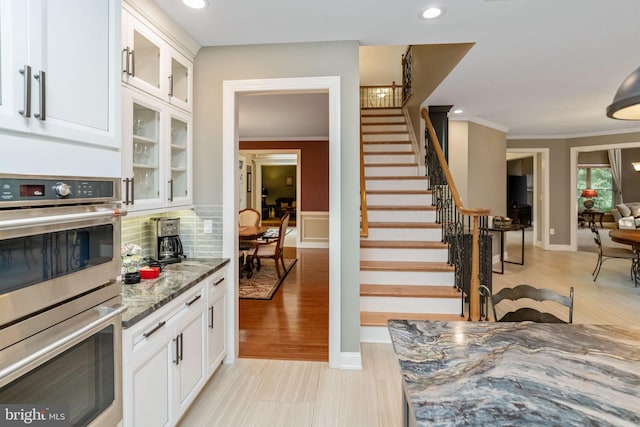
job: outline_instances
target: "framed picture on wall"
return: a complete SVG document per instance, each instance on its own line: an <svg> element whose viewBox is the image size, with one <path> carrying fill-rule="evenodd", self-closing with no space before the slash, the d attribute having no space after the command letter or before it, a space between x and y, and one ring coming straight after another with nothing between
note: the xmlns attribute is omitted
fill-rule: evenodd
<svg viewBox="0 0 640 427"><path fill-rule="evenodd" d="M293 177L291 176L286 176L285 179L285 186L293 186Z"/></svg>
<svg viewBox="0 0 640 427"><path fill-rule="evenodd" d="M252 192L252 174L251 172L247 172L247 192Z"/></svg>

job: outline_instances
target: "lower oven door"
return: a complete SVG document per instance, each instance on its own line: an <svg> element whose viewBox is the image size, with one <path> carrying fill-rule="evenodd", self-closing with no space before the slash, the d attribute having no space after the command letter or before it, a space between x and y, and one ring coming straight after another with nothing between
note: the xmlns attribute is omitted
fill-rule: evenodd
<svg viewBox="0 0 640 427"><path fill-rule="evenodd" d="M15 425L10 422L20 421L17 425L24 425L28 418L30 425L93 426L115 426L122 420L122 404L121 313L126 310L118 297L84 312L2 350L0 356L0 425Z"/></svg>

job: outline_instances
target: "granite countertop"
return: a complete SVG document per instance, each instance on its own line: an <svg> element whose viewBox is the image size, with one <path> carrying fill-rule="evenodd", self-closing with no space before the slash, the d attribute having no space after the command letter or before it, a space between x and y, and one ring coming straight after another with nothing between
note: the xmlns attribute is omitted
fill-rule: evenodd
<svg viewBox="0 0 640 427"><path fill-rule="evenodd" d="M164 266L159 278L151 279L144 279L136 284L122 284L122 299L128 310L122 314L122 325L124 329L130 327L189 289L227 264L229 259L212 258L214 259L190 259L177 263Z"/></svg>
<svg viewBox="0 0 640 427"><path fill-rule="evenodd" d="M556 425L568 426L605 425L625 426L640 425L640 328L602 325L583 325L519 323L410 321L390 320L388 326L402 375L404 396L408 403L410 417L420 426L465 425L469 426Z"/></svg>

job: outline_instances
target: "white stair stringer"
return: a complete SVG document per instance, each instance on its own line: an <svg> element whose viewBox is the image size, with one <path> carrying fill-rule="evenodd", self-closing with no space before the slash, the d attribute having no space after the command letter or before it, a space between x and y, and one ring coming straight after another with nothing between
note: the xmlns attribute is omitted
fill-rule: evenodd
<svg viewBox="0 0 640 427"><path fill-rule="evenodd" d="M418 175L425 168L418 165L402 109L384 109L363 109L361 113L363 132L363 143L369 227L367 237L361 239L360 257L361 261L360 276L361 341L390 342L385 320L392 319L465 320L461 316L462 294L454 289L454 268L447 264L448 246L442 242L442 229L435 223L436 215L426 177Z"/></svg>

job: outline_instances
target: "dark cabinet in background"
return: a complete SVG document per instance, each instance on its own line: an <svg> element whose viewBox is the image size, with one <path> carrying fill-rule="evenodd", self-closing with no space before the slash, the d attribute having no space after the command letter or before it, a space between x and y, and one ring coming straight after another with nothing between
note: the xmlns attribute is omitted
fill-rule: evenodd
<svg viewBox="0 0 640 427"><path fill-rule="evenodd" d="M508 212L507 216L512 219L514 224L531 225L531 206L527 205L523 205L521 206L512 206L508 208L507 212Z"/></svg>

